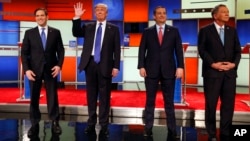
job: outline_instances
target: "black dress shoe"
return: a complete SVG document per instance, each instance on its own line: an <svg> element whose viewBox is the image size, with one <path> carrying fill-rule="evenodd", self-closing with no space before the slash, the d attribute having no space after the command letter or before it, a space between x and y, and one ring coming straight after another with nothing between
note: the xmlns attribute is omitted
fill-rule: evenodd
<svg viewBox="0 0 250 141"><path fill-rule="evenodd" d="M96 132L93 132L86 134L88 139L88 141L96 141L97 140L97 136Z"/></svg>
<svg viewBox="0 0 250 141"><path fill-rule="evenodd" d="M60 138L58 134L52 134L50 141L60 141Z"/></svg>
<svg viewBox="0 0 250 141"><path fill-rule="evenodd" d="M39 132L39 124L35 124L37 125L32 125L32 126L28 131L27 135L29 138L33 138L38 136Z"/></svg>
<svg viewBox="0 0 250 141"><path fill-rule="evenodd" d="M209 136L208 141L217 141L216 137L210 137ZM223 141L222 139L221 141Z"/></svg>
<svg viewBox="0 0 250 141"><path fill-rule="evenodd" d="M88 125L85 129L84 131L86 135L87 134L95 133L95 125Z"/></svg>
<svg viewBox="0 0 250 141"><path fill-rule="evenodd" d="M109 136L109 130L107 126L103 126L100 131L100 135L103 135L107 137Z"/></svg>
<svg viewBox="0 0 250 141"><path fill-rule="evenodd" d="M230 136L226 135L220 134L220 141L230 141Z"/></svg>
<svg viewBox="0 0 250 141"><path fill-rule="evenodd" d="M109 137L103 134L99 134L99 139L98 137L99 140L97 141L108 141L109 138L107 138ZM95 139L95 141L96 141L96 140Z"/></svg>
<svg viewBox="0 0 250 141"><path fill-rule="evenodd" d="M153 141L153 136L144 136L144 141Z"/></svg>
<svg viewBox="0 0 250 141"><path fill-rule="evenodd" d="M168 129L167 141L179 141L180 140L180 136L177 136L176 132L174 132Z"/></svg>
<svg viewBox="0 0 250 141"><path fill-rule="evenodd" d="M149 128L145 128L144 131L143 135L146 137L152 136L153 135L152 128L147 129Z"/></svg>
<svg viewBox="0 0 250 141"><path fill-rule="evenodd" d="M55 134L60 135L62 132L62 130L60 126L58 121L52 121L52 129L51 127L52 134Z"/></svg>
<svg viewBox="0 0 250 141"><path fill-rule="evenodd" d="M30 139L30 141L40 141L40 139L38 135L36 136L32 136Z"/></svg>

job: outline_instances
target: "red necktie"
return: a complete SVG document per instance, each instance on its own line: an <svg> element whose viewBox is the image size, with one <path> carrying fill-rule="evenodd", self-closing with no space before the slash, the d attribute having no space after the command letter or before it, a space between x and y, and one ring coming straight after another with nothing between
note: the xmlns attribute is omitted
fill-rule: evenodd
<svg viewBox="0 0 250 141"><path fill-rule="evenodd" d="M160 27L159 30L158 37L160 45L162 44L163 34L162 29L164 28Z"/></svg>

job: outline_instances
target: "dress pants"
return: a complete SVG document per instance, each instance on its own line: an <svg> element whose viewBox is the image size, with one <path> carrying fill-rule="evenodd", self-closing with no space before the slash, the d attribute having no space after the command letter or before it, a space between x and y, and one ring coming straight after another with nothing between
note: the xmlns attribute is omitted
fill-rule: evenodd
<svg viewBox="0 0 250 141"><path fill-rule="evenodd" d="M99 64L95 63L93 57L91 57L88 65L86 69L85 68L86 82L87 95L88 111L89 117L88 121L88 125L92 126L96 124L97 122L97 112L96 114L97 106L97 101L99 95L99 124L103 127L107 127L109 123L110 102L111 92L111 90L112 76L108 77L104 77L101 73L101 69L99 66Z"/></svg>
<svg viewBox="0 0 250 141"><path fill-rule="evenodd" d="M42 85L42 80L44 80L45 90L46 90L47 104L48 113L49 119L58 121L59 119L59 105L58 101L57 84L57 77L53 78L51 74L51 69L44 65L44 70L41 76L37 75L35 78L35 81L29 81L30 83L30 89L31 95L30 100L31 98L30 105L30 117L32 125L38 124L41 119L41 115L39 107L40 94Z"/></svg>
<svg viewBox="0 0 250 141"><path fill-rule="evenodd" d="M151 78L147 77L145 78L146 92L146 101L144 117L145 119L145 127L146 129L150 129L153 127L154 121L154 116L155 104L156 96L158 89L159 83L160 81L163 96L164 104L165 111L167 124L168 130L169 131L174 134L176 134L176 122L174 104L174 95L175 83L175 79L165 79L161 77L157 78Z"/></svg>
<svg viewBox="0 0 250 141"><path fill-rule="evenodd" d="M216 135L216 109L219 98L220 98L221 103L220 108L220 135L223 136L229 136L230 132L230 127L232 124L232 120L233 116L235 99L236 87L236 78L234 77L229 77L225 74L224 77L218 78L204 78L204 83L205 103L205 121L206 129L210 137L215 137Z"/></svg>

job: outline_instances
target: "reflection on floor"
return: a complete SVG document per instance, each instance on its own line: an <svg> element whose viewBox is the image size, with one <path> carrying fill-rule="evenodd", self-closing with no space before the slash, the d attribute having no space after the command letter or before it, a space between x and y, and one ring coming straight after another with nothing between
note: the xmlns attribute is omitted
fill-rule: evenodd
<svg viewBox="0 0 250 141"><path fill-rule="evenodd" d="M99 125L96 125L96 134L88 135L84 133L84 130L87 125L87 116L72 116L68 117L63 116L60 120L60 125L62 128L62 134L58 136L51 133L51 124L46 115L42 115L42 119L39 124L40 128L38 137L30 139L27 137L27 133L31 125L27 114L22 114L0 113L0 141L166 141L167 135L167 125L163 122L159 122L153 126L153 136L150 138L145 138L143 135L144 124L138 124L137 121L141 122L142 118L126 118L126 120L123 118L116 118L110 121L109 129L110 133L108 139L103 136L99 135L100 127ZM204 128L204 121L197 121L177 120L178 127L177 132L180 137L179 141L206 141L208 137L205 129ZM250 123L239 123L232 123L237 125L246 124L250 125ZM159 120L165 121L165 119L154 119Z"/></svg>
<svg viewBox="0 0 250 141"><path fill-rule="evenodd" d="M110 134L108 138L104 138L103 136L99 136L100 127L98 124L96 127L96 135L88 135L84 134L84 130L86 126L87 116L76 115L72 114L67 114L61 115L60 124L62 128L63 132L60 136L55 136L51 134L51 125L46 113L42 115L42 120L39 125L40 127L39 136L31 141L165 141L166 141L167 135L167 128L165 116L158 116L158 118L155 118L155 124L153 128L153 134L152 138L145 138L143 135L144 124L141 117L133 118L135 117L110 116L110 124L109 126ZM27 132L31 125L28 113L23 113L19 110L19 112L11 112L14 108L10 106L3 103L2 106L6 105L5 112L0 112L0 141L30 141L30 140L27 136ZM193 118L188 118L191 113L184 109L176 112L178 119L177 118L178 133L180 137L180 141L207 141L207 133L205 129L203 118L197 116ZM118 85L118 89L127 90L145 90L144 83L127 83L122 85ZM246 113L241 113L241 118L237 118L233 124L236 125L250 125L249 118L244 114ZM244 88L241 87L237 88L237 92L249 94L249 88ZM123 115L138 114L138 110L134 113L133 113L128 109L125 111L123 109ZM197 91L201 91L204 90L200 87L197 87ZM217 121L217 127L219 132L219 121ZM201 114L194 114L197 115L205 115L201 111ZM19 107L20 109L25 107ZM122 115L121 113L116 115ZM121 110L116 112L121 112Z"/></svg>
<svg viewBox="0 0 250 141"><path fill-rule="evenodd" d="M109 137L105 139L105 138L99 135L100 126L96 124L96 135L88 135L84 134L84 129L87 125L86 122L82 122L70 121L60 120L60 125L63 129L63 133L59 136L55 136L51 134L51 126L50 121L42 120L40 123L40 129L38 138L33 140L40 141L38 140L45 141L85 141L100 141L104 140L109 141L149 141L147 140L154 141L166 141L167 135L166 125L155 125L153 129L153 138L144 138L143 133L144 126L139 124L113 124L111 123L109 127L110 133ZM0 119L0 141L28 141L27 132L31 125L30 121L26 119ZM198 136L197 132L198 130L194 128L190 127L178 127L179 134L182 140L191 141L197 141Z"/></svg>

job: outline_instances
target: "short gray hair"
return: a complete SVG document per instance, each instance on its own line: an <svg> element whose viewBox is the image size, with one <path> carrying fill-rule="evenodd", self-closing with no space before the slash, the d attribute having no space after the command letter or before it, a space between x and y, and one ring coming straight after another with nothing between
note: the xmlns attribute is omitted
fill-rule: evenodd
<svg viewBox="0 0 250 141"><path fill-rule="evenodd" d="M107 4L102 3L98 3L93 7L95 8L99 6L103 6L104 7L108 10L108 8Z"/></svg>

